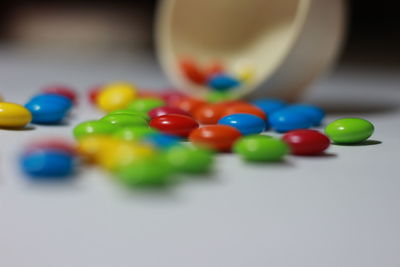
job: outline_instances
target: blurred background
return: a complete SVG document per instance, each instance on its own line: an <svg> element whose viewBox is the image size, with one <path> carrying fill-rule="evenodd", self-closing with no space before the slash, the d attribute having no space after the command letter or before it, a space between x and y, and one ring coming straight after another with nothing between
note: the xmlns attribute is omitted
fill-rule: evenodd
<svg viewBox="0 0 400 267"><path fill-rule="evenodd" d="M115 1L82 1L78 2L64 1L34 1L12 0L0 2L0 46L19 46L45 50L72 51L83 51L126 50L134 52L144 49L152 49L153 45L152 29L157 0ZM349 24L347 38L342 55L341 60L370 65L383 64L387 66L399 66L400 55L397 51L400 43L400 34L398 30L399 20L396 14L395 1L386 1L379 5L372 1L348 0L349 10L348 16Z"/></svg>

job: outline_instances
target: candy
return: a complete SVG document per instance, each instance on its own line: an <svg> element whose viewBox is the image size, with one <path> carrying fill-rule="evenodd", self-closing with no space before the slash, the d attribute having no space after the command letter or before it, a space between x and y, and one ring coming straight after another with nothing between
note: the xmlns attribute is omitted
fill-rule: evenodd
<svg viewBox="0 0 400 267"><path fill-rule="evenodd" d="M103 85L97 85L89 89L88 96L89 102L92 104L96 104L98 96L103 89Z"/></svg>
<svg viewBox="0 0 400 267"><path fill-rule="evenodd" d="M132 164L138 161L143 159L152 157L156 155L156 151L152 146L144 144L137 144L132 142L120 141L116 141L110 145L106 145L102 147L99 152L95 157L98 164L104 168L111 171L118 171L119 169Z"/></svg>
<svg viewBox="0 0 400 267"><path fill-rule="evenodd" d="M223 92L225 91L208 91L206 95L206 100L211 103L217 103L234 99L237 97L230 92L229 91Z"/></svg>
<svg viewBox="0 0 400 267"><path fill-rule="evenodd" d="M126 108L136 97L137 92L135 86L129 83L123 82L115 82L117 83L112 83L104 86L100 93L98 94L96 102L97 106L101 109L108 112L120 109Z"/></svg>
<svg viewBox="0 0 400 267"><path fill-rule="evenodd" d="M234 73L237 78L241 81L244 82L248 82L255 76L256 72L254 68L254 67L248 65L242 64L236 64L236 65L234 68Z"/></svg>
<svg viewBox="0 0 400 267"><path fill-rule="evenodd" d="M90 163L95 163L100 152L106 149L107 146L110 147L115 145L117 141L111 137L110 136L96 135L86 135L88 136L84 136L78 140L77 148L76 149L78 154L86 161Z"/></svg>
<svg viewBox="0 0 400 267"><path fill-rule="evenodd" d="M208 149L224 152L230 151L233 144L236 140L242 136L240 132L235 128L230 126L224 125L211 125L196 129L190 133L189 137L189 141L191 141L194 145Z"/></svg>
<svg viewBox="0 0 400 267"><path fill-rule="evenodd" d="M204 68L204 72L206 77L209 78L217 74L222 74L224 71L224 66L218 61L214 61L209 65Z"/></svg>
<svg viewBox="0 0 400 267"><path fill-rule="evenodd" d="M286 142L290 147L292 154L297 155L315 155L320 154L328 148L330 144L329 138L323 134L315 130L295 130L287 133L283 135L282 140Z"/></svg>
<svg viewBox="0 0 400 267"><path fill-rule="evenodd" d="M38 150L34 152L23 156L22 157L20 163L23 171L27 174L34 178L58 177L60 178L70 176L74 171L74 157L69 154L58 151L48 150Z"/></svg>
<svg viewBox="0 0 400 267"><path fill-rule="evenodd" d="M351 144L358 143L362 142L366 140L372 135L374 131L374 127L372 123L364 119L358 118L343 118L334 121L327 125L325 129L325 132L328 136L334 143L341 144Z"/></svg>
<svg viewBox="0 0 400 267"><path fill-rule="evenodd" d="M5 102L0 102L0 128L21 128L25 126L32 121L32 116L29 110L22 106L17 104Z"/></svg>
<svg viewBox="0 0 400 267"><path fill-rule="evenodd" d="M161 106L163 107L157 107L149 111L148 114L151 118L155 118L161 116L171 114L178 114L183 115L190 116L190 114L183 110L178 108L165 106Z"/></svg>
<svg viewBox="0 0 400 267"><path fill-rule="evenodd" d="M164 159L157 157L152 158L142 159L137 161L133 163L128 166L121 168L118 172L118 177L120 181L127 185L132 186L164 186L170 183L170 176L172 172L172 168Z"/></svg>
<svg viewBox="0 0 400 267"><path fill-rule="evenodd" d="M173 102L171 106L182 109L183 110L188 113L193 115L197 109L207 104L204 100L202 100L194 98L189 97L185 97L175 101L176 102Z"/></svg>
<svg viewBox="0 0 400 267"><path fill-rule="evenodd" d="M277 111L286 107L286 103L284 101L277 99L259 99L254 101L251 103L264 111L264 113L268 115L269 116L276 111Z"/></svg>
<svg viewBox="0 0 400 267"><path fill-rule="evenodd" d="M181 92L173 90L168 90L161 93L162 100L163 99L165 101L168 106L173 106L175 102L184 98L189 97Z"/></svg>
<svg viewBox="0 0 400 267"><path fill-rule="evenodd" d="M215 90L220 91L226 91L234 88L239 86L240 84L240 82L236 79L226 74L217 74L210 78L210 79L208 82L208 86Z"/></svg>
<svg viewBox="0 0 400 267"><path fill-rule="evenodd" d="M76 103L77 99L77 95L75 91L70 87L61 85L54 85L45 88L41 91L44 93L51 94L61 95L69 99L74 103Z"/></svg>
<svg viewBox="0 0 400 267"><path fill-rule="evenodd" d="M226 108L222 105L216 104L207 104L197 109L195 113L194 112L194 117L199 123L204 124L215 124L219 121L218 120L223 116L221 115L225 109Z"/></svg>
<svg viewBox="0 0 400 267"><path fill-rule="evenodd" d="M62 122L68 113L72 105L72 101L68 98L61 95L51 94L41 94L43 95L38 95L32 98L25 106L32 114L32 123L43 124L57 124Z"/></svg>
<svg viewBox="0 0 400 267"><path fill-rule="evenodd" d="M114 126L117 127L138 126L147 126L148 124L147 122L143 117L134 115L126 114L114 114L112 115L107 115L100 119L100 121L103 121L109 123Z"/></svg>
<svg viewBox="0 0 400 267"><path fill-rule="evenodd" d="M289 151L288 145L284 142L278 139L273 138L269 136L259 135L251 135L240 138L235 144L233 148L234 152L240 155L244 159L248 161L265 161L269 162L280 161Z"/></svg>
<svg viewBox="0 0 400 267"><path fill-rule="evenodd" d="M239 113L238 114L234 114L226 116L222 118L218 121L218 124L231 126L235 128L240 131L242 135L257 134L263 132L266 126L264 120L257 116L251 114L247 114Z"/></svg>
<svg viewBox="0 0 400 267"><path fill-rule="evenodd" d="M176 136L163 134L161 133L157 133L155 134L151 134L144 137L144 142L148 143L160 149L164 149L177 145L181 139L180 138Z"/></svg>
<svg viewBox="0 0 400 267"><path fill-rule="evenodd" d="M88 135L94 135L92 134L101 135L108 135L112 133L115 129L115 127L109 123L104 121L99 121L94 120L90 121L86 121L79 124L73 129L73 133L76 139L78 139Z"/></svg>
<svg viewBox="0 0 400 267"><path fill-rule="evenodd" d="M189 59L182 59L179 63L180 68L183 74L187 79L196 84L201 85L205 84L206 80L206 75L204 71L200 69L200 67L193 60Z"/></svg>
<svg viewBox="0 0 400 267"><path fill-rule="evenodd" d="M263 119L263 120L267 120L267 118L266 114L262 110L255 106L250 104L246 104L231 102L233 103L225 103L225 110L221 113L222 117L227 116L232 114L243 113L255 115Z"/></svg>
<svg viewBox="0 0 400 267"><path fill-rule="evenodd" d="M303 114L308 117L310 121L311 121L313 126L319 126L324 118L325 116L325 112L320 108L315 106L303 104L296 104L288 107L285 109L291 111Z"/></svg>
<svg viewBox="0 0 400 267"><path fill-rule="evenodd" d="M151 120L150 119L150 117L145 113L135 111L128 109L120 109L108 113L107 115L115 115L124 114L128 115L137 116L142 118L147 121Z"/></svg>
<svg viewBox="0 0 400 267"><path fill-rule="evenodd" d="M312 123L309 118L305 115L301 113L298 113L294 111L284 109L274 112L269 118L269 122L273 129L274 129L278 132L286 132L291 130L302 129L306 129L311 127Z"/></svg>
<svg viewBox="0 0 400 267"><path fill-rule="evenodd" d="M204 149L186 146L181 145L177 145L170 148L166 151L165 156L166 160L172 167L176 171L186 173L205 173L209 172L214 160L212 152Z"/></svg>
<svg viewBox="0 0 400 267"><path fill-rule="evenodd" d="M135 126L133 127L126 127L119 129L115 130L114 137L120 139L128 141L137 141L148 135L155 134L159 132L151 128L142 126L140 127Z"/></svg>
<svg viewBox="0 0 400 267"><path fill-rule="evenodd" d="M153 118L150 122L150 126L158 130L163 133L172 135L176 135L182 137L187 137L190 133L190 132L199 127L199 124L192 118L188 116L176 114L171 114Z"/></svg>
<svg viewBox="0 0 400 267"><path fill-rule="evenodd" d="M137 112L147 113L151 110L155 108L160 107L165 105L165 103L162 99L152 98L142 98L140 99L134 100L133 102L129 104L128 109L130 109Z"/></svg>

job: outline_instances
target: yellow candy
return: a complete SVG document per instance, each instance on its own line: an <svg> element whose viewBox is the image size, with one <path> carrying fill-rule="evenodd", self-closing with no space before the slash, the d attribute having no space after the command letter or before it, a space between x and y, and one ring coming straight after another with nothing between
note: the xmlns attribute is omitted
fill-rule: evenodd
<svg viewBox="0 0 400 267"><path fill-rule="evenodd" d="M103 89L99 94L96 101L98 107L104 111L109 112L120 109L123 109L135 99L137 94L137 91L135 86L129 83L123 82L117 82L106 85Z"/></svg>
<svg viewBox="0 0 400 267"><path fill-rule="evenodd" d="M237 78L243 82L249 82L255 75L255 70L252 66L241 64L237 64L234 69L234 73Z"/></svg>
<svg viewBox="0 0 400 267"><path fill-rule="evenodd" d="M22 105L11 103L4 102L0 102L0 127L7 128L21 128L27 125L32 120L32 116L29 110L22 106Z"/></svg>
<svg viewBox="0 0 400 267"><path fill-rule="evenodd" d="M111 147L118 142L113 138L109 136L95 135L89 135L79 139L77 147L77 151L80 156L84 158L87 162L92 163L96 163L96 158L101 151L106 150L107 150L107 147Z"/></svg>
<svg viewBox="0 0 400 267"><path fill-rule="evenodd" d="M151 146L143 144L137 144L132 142L120 141L118 143L112 146L107 146L102 149L97 156L97 160L98 164L104 168L112 171L124 166L126 166L140 159L153 157L157 153L155 149Z"/></svg>

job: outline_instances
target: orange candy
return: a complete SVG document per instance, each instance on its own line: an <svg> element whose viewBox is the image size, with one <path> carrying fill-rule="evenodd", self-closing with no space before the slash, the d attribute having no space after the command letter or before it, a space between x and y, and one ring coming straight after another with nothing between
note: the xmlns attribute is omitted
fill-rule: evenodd
<svg viewBox="0 0 400 267"><path fill-rule="evenodd" d="M267 118L266 114L259 108L253 105L245 103L235 103L237 104L226 105L224 110L222 113L220 118L233 114L242 113L250 114L255 115L263 119L264 120L268 119Z"/></svg>
<svg viewBox="0 0 400 267"><path fill-rule="evenodd" d="M221 152L225 152L230 151L233 145L237 139L241 137L241 133L235 128L230 126L224 125L208 125L210 126L205 126L201 128L196 129L191 132L189 136L189 141L195 145L203 148L216 150Z"/></svg>
<svg viewBox="0 0 400 267"><path fill-rule="evenodd" d="M222 105L218 104L208 104L202 106L195 110L194 117L199 123L204 124L216 124L221 117L221 115L225 109L226 108Z"/></svg>
<svg viewBox="0 0 400 267"><path fill-rule="evenodd" d="M187 79L198 85L204 85L206 81L207 78L205 72L203 72L200 68L196 63L196 62L190 59L184 59L180 61L180 68L183 73Z"/></svg>
<svg viewBox="0 0 400 267"><path fill-rule="evenodd" d="M172 103L171 102L171 106L178 108L187 112L192 115L194 114L197 109L207 104L208 103L203 100L189 97L183 97L185 98L178 99Z"/></svg>
<svg viewBox="0 0 400 267"><path fill-rule="evenodd" d="M224 72L224 68L222 64L220 62L216 61L210 64L210 65L206 67L204 71L207 78L209 78L216 74L219 74Z"/></svg>

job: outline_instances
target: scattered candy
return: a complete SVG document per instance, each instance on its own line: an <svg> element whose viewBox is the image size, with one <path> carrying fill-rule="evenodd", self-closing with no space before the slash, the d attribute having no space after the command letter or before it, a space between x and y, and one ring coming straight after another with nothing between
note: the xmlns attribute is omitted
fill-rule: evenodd
<svg viewBox="0 0 400 267"><path fill-rule="evenodd" d="M226 116L222 118L218 121L218 124L231 126L235 128L240 131L242 135L257 134L263 132L266 126L264 120L257 116L251 114L247 114L239 113L238 114L234 114Z"/></svg>
<svg viewBox="0 0 400 267"><path fill-rule="evenodd" d="M328 148L330 144L329 138L323 134L315 130L295 130L287 133L283 135L282 140L286 142L290 147L292 154L297 155L316 155L320 154Z"/></svg>
<svg viewBox="0 0 400 267"><path fill-rule="evenodd" d="M113 133L115 129L113 125L109 123L104 121L99 121L93 120L91 121L86 121L79 124L73 129L73 133L76 139L78 139L88 135L96 134L97 135L108 135Z"/></svg>
<svg viewBox="0 0 400 267"><path fill-rule="evenodd" d="M289 110L298 113L303 114L308 117L310 121L311 121L313 126L319 126L324 118L325 116L325 112L320 108L315 106L303 104L295 104L297 105L292 105L286 108L286 110Z"/></svg>
<svg viewBox="0 0 400 267"><path fill-rule="evenodd" d="M0 102L0 128L22 128L26 126L27 124L31 122L32 118L32 116L29 110L22 106L17 104L5 102Z"/></svg>
<svg viewBox="0 0 400 267"><path fill-rule="evenodd" d="M24 106L32 113L32 123L43 124L58 124L62 122L70 110L72 106L72 101L68 98L61 95L51 94L42 94L34 97Z"/></svg>
<svg viewBox="0 0 400 267"><path fill-rule="evenodd" d="M140 140L144 137L149 135L159 133L156 130L151 128L142 126L142 127L135 126L133 127L128 127L117 129L114 133L114 137L115 137L122 140L131 141L138 141Z"/></svg>
<svg viewBox="0 0 400 267"><path fill-rule="evenodd" d="M205 173L209 172L214 160L213 155L211 151L199 148L192 147L180 145L176 145L169 148L166 152L165 157L167 161L172 167L176 171L186 173Z"/></svg>
<svg viewBox="0 0 400 267"><path fill-rule="evenodd" d="M364 119L358 118L344 118L333 121L325 127L325 132L328 136L334 143L341 144L353 144L362 142L368 139L372 135L374 131L374 127L372 123Z"/></svg>
<svg viewBox="0 0 400 267"><path fill-rule="evenodd" d="M284 109L274 112L269 118L269 122L273 129L274 129L278 132L282 132L281 133L293 130L300 129L305 129L310 128L312 125L311 119L302 113L298 113L292 110L288 110Z"/></svg>
<svg viewBox="0 0 400 267"><path fill-rule="evenodd" d="M208 82L208 86L213 89L219 91L225 91L230 90L240 85L240 82L234 78L228 75L224 74L215 74Z"/></svg>
<svg viewBox="0 0 400 267"><path fill-rule="evenodd" d="M286 107L286 103L284 101L277 99L259 99L252 102L252 104L263 110L263 112L269 116L270 116L275 112Z"/></svg>
<svg viewBox="0 0 400 267"><path fill-rule="evenodd" d="M140 98L142 99L137 99L133 101L133 102L129 104L128 109L130 109L137 112L141 112L146 114L151 110L155 108L160 107L165 105L165 103L162 99L152 98Z"/></svg>
<svg viewBox="0 0 400 267"><path fill-rule="evenodd" d="M234 102L230 104L226 104L225 107L224 111L222 113L222 117L234 114L240 113L251 114L259 117L264 120L267 120L267 117L263 110L253 105L249 104L235 103Z"/></svg>
<svg viewBox="0 0 400 267"><path fill-rule="evenodd" d="M278 139L273 138L269 136L257 135L251 135L240 138L234 145L234 149L235 153L239 154L242 158L248 161L262 161L273 162L280 161L289 151L288 145L284 142Z"/></svg>
<svg viewBox="0 0 400 267"><path fill-rule="evenodd" d="M74 170L74 157L67 153L62 152L53 150L35 150L37 151L22 156L20 163L23 171L30 176L34 178L43 178L47 177L58 178L67 177L73 174Z"/></svg>
<svg viewBox="0 0 400 267"><path fill-rule="evenodd" d="M158 130L163 133L172 135L176 135L182 137L186 137L195 129L199 127L199 124L192 118L188 116L176 114L169 114L158 117L154 118L150 121L150 126Z"/></svg>
<svg viewBox="0 0 400 267"><path fill-rule="evenodd" d="M109 123L114 126L117 127L139 126L147 126L148 124L146 120L143 117L129 114L115 114L111 115L107 115L100 119L100 121L103 121Z"/></svg>
<svg viewBox="0 0 400 267"><path fill-rule="evenodd" d="M193 83L200 85L201 85L205 84L207 77L206 78L206 73L200 69L200 68L193 60L189 59L184 59L180 61L180 68L184 76Z"/></svg>
<svg viewBox="0 0 400 267"><path fill-rule="evenodd" d="M145 113L135 111L128 109L120 109L108 113L107 115L116 115L123 114L135 116L140 117L147 121L151 120L150 119L150 117Z"/></svg>
<svg viewBox="0 0 400 267"><path fill-rule="evenodd" d="M208 103L203 100L202 100L190 97L187 97L176 100L170 106L178 108L192 115L196 112L197 109L207 104Z"/></svg>
<svg viewBox="0 0 400 267"><path fill-rule="evenodd" d="M191 132L189 136L189 141L195 145L203 148L210 149L222 152L227 152L231 150L233 144L236 140L242 136L240 132L235 128L230 126L224 125L208 125L210 126L205 126L197 129Z"/></svg>
<svg viewBox="0 0 400 267"><path fill-rule="evenodd" d="M98 95L96 101L98 107L103 110L107 112L126 108L136 97L137 92L135 86L129 83L123 82L110 83L112 84L105 85Z"/></svg>
<svg viewBox="0 0 400 267"><path fill-rule="evenodd" d="M159 133L156 133L154 134L147 135L144 139L144 142L148 143L152 145L157 148L162 149L166 149L170 147L178 145L181 140L180 138L176 136Z"/></svg>
<svg viewBox="0 0 400 267"><path fill-rule="evenodd" d="M226 108L222 105L214 104L209 104L205 105L201 106L203 107L198 108L194 114L194 117L199 123L204 124L216 124L221 117L225 109Z"/></svg>

